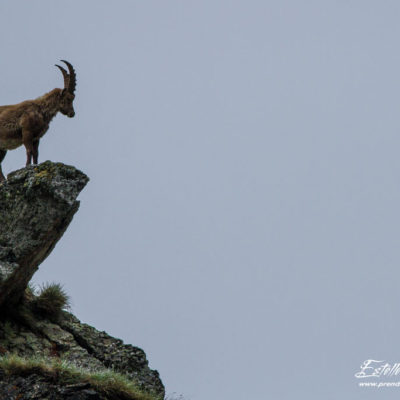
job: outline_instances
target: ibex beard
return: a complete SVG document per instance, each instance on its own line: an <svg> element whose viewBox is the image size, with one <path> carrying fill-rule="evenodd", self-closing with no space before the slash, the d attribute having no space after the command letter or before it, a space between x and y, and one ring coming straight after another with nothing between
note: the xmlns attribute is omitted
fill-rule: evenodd
<svg viewBox="0 0 400 400"><path fill-rule="evenodd" d="M29 100L13 105L0 106L0 182L5 180L2 170L1 164L8 150L12 150L22 145L25 145L27 155L26 166L38 163L38 150L40 138L47 132L50 123L54 116L59 112L71 118L75 115L73 104L76 85L76 74L72 65L67 61L61 60L68 67L68 72L62 66L56 65L63 74L64 82L64 89L56 88L40 97L34 100Z"/></svg>

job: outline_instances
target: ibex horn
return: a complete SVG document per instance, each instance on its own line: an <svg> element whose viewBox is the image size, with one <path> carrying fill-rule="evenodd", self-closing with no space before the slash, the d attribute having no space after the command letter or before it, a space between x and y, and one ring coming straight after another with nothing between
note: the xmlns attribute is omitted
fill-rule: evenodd
<svg viewBox="0 0 400 400"><path fill-rule="evenodd" d="M69 80L70 80L69 76L67 72L63 67L59 65L54 65L60 69L63 75L64 79L64 88L67 89L69 84Z"/></svg>
<svg viewBox="0 0 400 400"><path fill-rule="evenodd" d="M72 94L74 93L76 86L76 75L75 71L73 67L68 61L64 60L59 60L63 62L67 65L69 72L69 78L67 90Z"/></svg>

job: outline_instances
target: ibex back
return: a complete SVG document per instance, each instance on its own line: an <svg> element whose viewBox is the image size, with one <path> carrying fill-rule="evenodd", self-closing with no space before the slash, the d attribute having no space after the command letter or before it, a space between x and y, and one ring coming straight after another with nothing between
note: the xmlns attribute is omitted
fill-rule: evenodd
<svg viewBox="0 0 400 400"><path fill-rule="evenodd" d="M5 180L1 167L1 164L8 150L14 149L24 144L27 156L26 167L32 163L37 164L38 160L38 150L40 138L48 131L49 124L55 115L59 112L71 118L76 114L73 107L74 94L76 83L76 75L73 66L65 60L60 60L66 64L68 68L68 73L63 67L56 65L63 74L64 82L64 89L57 88L34 100L29 100L13 105L0 106L0 182Z"/></svg>

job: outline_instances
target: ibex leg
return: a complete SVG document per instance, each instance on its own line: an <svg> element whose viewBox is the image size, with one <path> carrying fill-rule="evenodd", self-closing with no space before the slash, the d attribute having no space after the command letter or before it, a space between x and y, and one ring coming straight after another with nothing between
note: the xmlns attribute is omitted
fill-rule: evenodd
<svg viewBox="0 0 400 400"><path fill-rule="evenodd" d="M0 182L4 181L5 179L5 178L3 174L1 166L1 162L2 162L7 152L7 150L1 150L0 148Z"/></svg>
<svg viewBox="0 0 400 400"><path fill-rule="evenodd" d="M38 140L34 142L33 143L33 164L38 164L38 157L39 151L38 153L39 144L39 140Z"/></svg>
<svg viewBox="0 0 400 400"><path fill-rule="evenodd" d="M34 153L33 136L30 131L23 131L22 135L23 141L23 143L26 149L26 153L27 157L26 166L29 166L32 162L32 158Z"/></svg>

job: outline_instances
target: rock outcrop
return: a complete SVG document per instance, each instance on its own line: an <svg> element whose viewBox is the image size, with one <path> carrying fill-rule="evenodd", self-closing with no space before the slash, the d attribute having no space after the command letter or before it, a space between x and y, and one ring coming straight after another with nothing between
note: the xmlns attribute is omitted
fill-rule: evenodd
<svg viewBox="0 0 400 400"><path fill-rule="evenodd" d="M39 165L21 169L8 175L7 181L0 185L0 359L11 354L28 359L48 359L50 363L59 360L84 371L93 372L111 369L133 382L142 391L160 399L164 397L164 388L157 371L150 370L144 351L125 343L78 321L72 314L63 311L56 319L35 313L35 309L31 306L33 293L27 294L27 285L40 264L52 250L65 231L79 207L77 197L88 181L87 176L73 167L47 161ZM101 393L88 380L68 385L53 379L50 383L47 377L34 372L14 375L7 374L0 361L0 399L11 399L108 399L115 398L105 392ZM42 393L53 393L51 398ZM41 390L41 395L33 394Z"/></svg>
<svg viewBox="0 0 400 400"><path fill-rule="evenodd" d="M33 166L16 171L8 175L7 181L0 186L0 307L5 303L13 304L18 302L26 287L39 265L49 254L68 226L79 206L79 202L75 199L88 181L88 177L73 167L46 162L37 166Z"/></svg>

